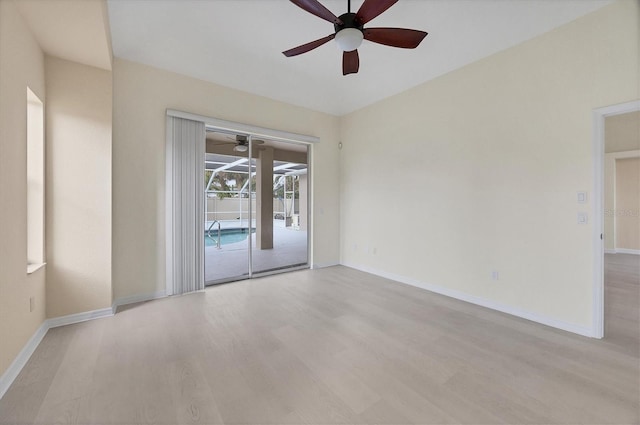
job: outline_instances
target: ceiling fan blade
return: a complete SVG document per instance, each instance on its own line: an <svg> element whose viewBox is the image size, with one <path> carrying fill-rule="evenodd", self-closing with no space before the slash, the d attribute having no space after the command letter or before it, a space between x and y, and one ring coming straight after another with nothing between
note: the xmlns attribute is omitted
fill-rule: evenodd
<svg viewBox="0 0 640 425"><path fill-rule="evenodd" d="M330 22L334 24L342 24L343 22L334 14L325 7L317 0L289 0L293 3L308 12L312 14Z"/></svg>
<svg viewBox="0 0 640 425"><path fill-rule="evenodd" d="M417 30L398 28L369 28L364 30L364 39L380 44L396 47L410 49L416 48L428 34L427 32Z"/></svg>
<svg viewBox="0 0 640 425"><path fill-rule="evenodd" d="M349 52L343 52L343 75L353 74L358 73L359 69L359 55L357 50Z"/></svg>
<svg viewBox="0 0 640 425"><path fill-rule="evenodd" d="M284 55L288 57L296 56L307 52L312 50L326 43L335 38L335 33L328 36L311 42L294 48L283 52Z"/></svg>
<svg viewBox="0 0 640 425"><path fill-rule="evenodd" d="M395 4L399 0L365 0L355 16L361 26L372 20L381 14Z"/></svg>

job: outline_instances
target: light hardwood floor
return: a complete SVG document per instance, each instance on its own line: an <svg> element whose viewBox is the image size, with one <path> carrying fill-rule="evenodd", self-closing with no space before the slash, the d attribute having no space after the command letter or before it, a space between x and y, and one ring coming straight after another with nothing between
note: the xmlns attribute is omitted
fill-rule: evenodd
<svg viewBox="0 0 640 425"><path fill-rule="evenodd" d="M639 423L638 293L638 258L608 257L607 277L621 281L607 289L607 340L601 341L581 337L342 267L297 272L208 288L206 292L130 306L112 317L50 330L25 368L0 403L0 423L147 424L220 424L353 424L456 423L481 424L516 423Z"/></svg>
<svg viewBox="0 0 640 425"><path fill-rule="evenodd" d="M610 344L613 349L633 356L637 358L640 356L640 256L627 254L605 254L605 343Z"/></svg>

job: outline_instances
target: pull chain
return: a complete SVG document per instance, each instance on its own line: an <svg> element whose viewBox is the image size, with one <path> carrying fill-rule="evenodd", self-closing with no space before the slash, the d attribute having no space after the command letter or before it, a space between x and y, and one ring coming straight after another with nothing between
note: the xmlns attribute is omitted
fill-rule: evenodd
<svg viewBox="0 0 640 425"><path fill-rule="evenodd" d="M348 13L351 13L351 0L348 0Z"/></svg>

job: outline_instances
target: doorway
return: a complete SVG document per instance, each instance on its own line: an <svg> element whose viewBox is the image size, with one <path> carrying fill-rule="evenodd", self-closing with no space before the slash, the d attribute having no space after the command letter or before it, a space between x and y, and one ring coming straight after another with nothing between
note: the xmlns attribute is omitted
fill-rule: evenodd
<svg viewBox="0 0 640 425"><path fill-rule="evenodd" d="M206 286L274 273L309 268L309 145L260 137L207 127L204 172L204 273Z"/></svg>
<svg viewBox="0 0 640 425"><path fill-rule="evenodd" d="M621 350L637 355L640 341L637 330L640 325L640 214L637 195L640 187L640 115L640 102L636 101L599 109L594 112L594 152L596 176L594 190L594 247L595 263L593 331L595 337L605 338L605 342Z"/></svg>
<svg viewBox="0 0 640 425"><path fill-rule="evenodd" d="M607 342L619 350L637 357L640 345L638 330L640 326L640 134L640 110L605 117L604 208L605 239L604 270L605 301L604 306L604 334Z"/></svg>

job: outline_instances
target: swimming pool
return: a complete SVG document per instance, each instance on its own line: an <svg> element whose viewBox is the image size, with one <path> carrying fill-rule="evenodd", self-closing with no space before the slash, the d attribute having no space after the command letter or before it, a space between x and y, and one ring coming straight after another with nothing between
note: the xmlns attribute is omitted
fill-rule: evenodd
<svg viewBox="0 0 640 425"><path fill-rule="evenodd" d="M220 237L221 241L221 245L225 245L244 241L247 238L248 230L247 228L237 228L233 229L222 229ZM216 246L217 243L218 233L217 229L210 231L211 237L205 232L205 246L208 247L212 246ZM251 229L253 234L255 233L255 229Z"/></svg>

